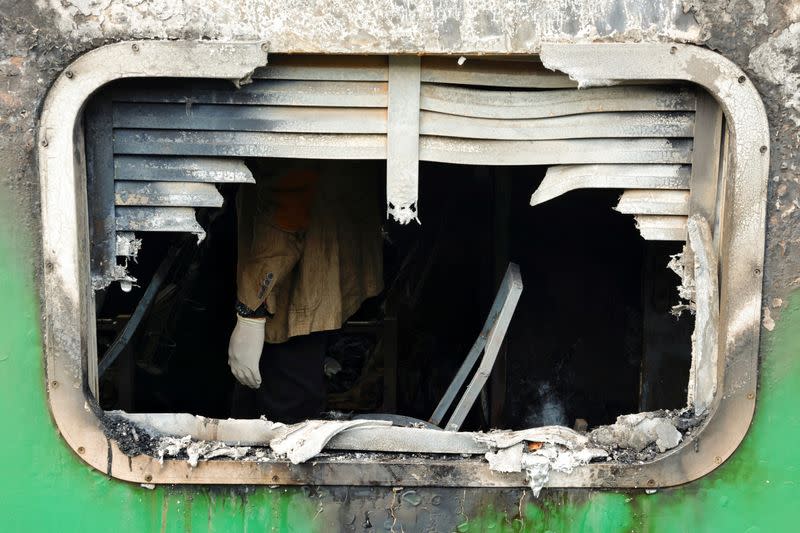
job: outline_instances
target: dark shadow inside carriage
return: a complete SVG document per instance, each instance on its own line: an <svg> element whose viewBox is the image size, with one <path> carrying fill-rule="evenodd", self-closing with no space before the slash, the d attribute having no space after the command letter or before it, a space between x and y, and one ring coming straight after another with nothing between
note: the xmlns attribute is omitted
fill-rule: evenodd
<svg viewBox="0 0 800 533"><path fill-rule="evenodd" d="M543 178L546 167L494 167L422 163L420 171L419 224L400 225L390 220L383 221L384 292L366 302L327 343L327 410L320 417L386 412L428 420L480 331L508 262L518 263L525 287L491 375L462 429L519 428L550 424L595 426L611 422L622 413L684 406L690 361L692 316L672 317L678 278L665 267L671 254L680 252L680 243L643 241L631 217L612 211L621 191L578 190L531 208L530 197ZM100 404L106 410L121 409L131 412L185 412L219 418L229 418L234 381L227 364L228 341L235 322L236 232L235 194L251 185L217 185L225 200L222 208L197 209L197 218L208 235L199 245L191 234L140 232L143 243L137 259L126 266L137 281L132 291L123 293L118 282L97 293L97 340L100 359L119 336L160 266L165 275L138 327L100 379ZM355 169L385 182L385 163L357 161ZM174 257L166 271L163 265L166 257Z"/></svg>

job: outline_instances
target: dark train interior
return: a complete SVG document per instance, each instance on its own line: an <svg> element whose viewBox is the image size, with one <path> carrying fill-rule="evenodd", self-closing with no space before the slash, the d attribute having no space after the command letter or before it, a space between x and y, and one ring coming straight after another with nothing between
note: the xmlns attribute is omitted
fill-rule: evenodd
<svg viewBox="0 0 800 533"><path fill-rule="evenodd" d="M685 406L694 319L688 312L677 318L669 312L677 302L678 277L666 267L671 255L680 252L681 243L644 241L630 216L613 211L620 190L578 190L531 208L529 198L544 176L546 167L492 167L423 163L420 168L419 223L404 225L383 219L384 291L368 301L329 340L327 351L327 407L320 417L389 412L427 421L480 331L507 265L512 261L520 266L524 289L491 376L462 428L466 430L562 425L589 428L613 422L619 414ZM144 243L136 261L128 262L128 270L138 281L129 293L114 284L97 294L97 335L100 358L117 337L169 249L178 255L139 327L121 354L100 378L100 406L132 412L181 412L228 419L234 381L227 364L227 345L235 320L236 225L235 194L249 185L219 185L226 201L223 209L198 209L198 219L208 234L199 245L193 235L162 233L138 234ZM385 182L385 163L363 161L356 168Z"/></svg>

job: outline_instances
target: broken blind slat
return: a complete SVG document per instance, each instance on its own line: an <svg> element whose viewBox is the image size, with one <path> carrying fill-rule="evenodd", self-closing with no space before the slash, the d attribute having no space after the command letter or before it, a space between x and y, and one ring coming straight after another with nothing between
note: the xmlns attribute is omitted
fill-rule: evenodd
<svg viewBox="0 0 800 533"><path fill-rule="evenodd" d="M115 181L115 202L117 206L150 206L221 207L224 199L215 186L209 183L185 182L153 182Z"/></svg>
<svg viewBox="0 0 800 533"><path fill-rule="evenodd" d="M180 103L189 107L194 104L247 105L271 105L320 107L387 107L388 84L386 82L266 80L257 80L236 90L229 84L199 80L188 82L155 83L145 89L125 88L117 88L113 93L113 101L119 102L162 103Z"/></svg>
<svg viewBox="0 0 800 533"><path fill-rule="evenodd" d="M253 106L247 105L232 106L197 104L190 107L178 104L159 104L115 103L113 124L115 128L132 128L180 130L285 132L306 133L351 133L374 134L386 133L387 114L385 109L368 109L328 107Z"/></svg>
<svg viewBox="0 0 800 533"><path fill-rule="evenodd" d="M388 59L383 56L283 56L275 55L270 57L268 65L255 70L252 77L258 79L324 80L333 81L388 81Z"/></svg>
<svg viewBox="0 0 800 533"><path fill-rule="evenodd" d="M116 208L116 231L148 231L171 232L185 232L203 235L204 231L196 220L194 208L189 207L121 207Z"/></svg>
<svg viewBox="0 0 800 533"><path fill-rule="evenodd" d="M250 171L242 160L204 157L137 156L133 155L115 155L114 160L114 177L118 180L151 181L182 181L220 183L255 183Z"/></svg>
<svg viewBox="0 0 800 533"><path fill-rule="evenodd" d="M687 164L691 159L691 140L679 139L584 139L521 141L476 140L420 136L420 160L459 164L482 165L533 165L615 163Z"/></svg>
<svg viewBox="0 0 800 533"><path fill-rule="evenodd" d="M535 206L573 190L585 188L630 189L671 189L688 190L691 170L690 165L665 165L649 164L645 165L613 164L602 165L594 164L592 165L559 165L548 168L544 179L531 197L530 205Z"/></svg>
<svg viewBox="0 0 800 533"><path fill-rule="evenodd" d="M687 217L681 216L635 215L635 218L637 226L643 238L647 240L674 241L682 241L686 239Z"/></svg>
<svg viewBox="0 0 800 533"><path fill-rule="evenodd" d="M668 137L683 138L692 137L694 126L694 113L674 112L659 113L633 112L593 113L549 118L527 119L521 120L476 118L429 112L422 112L420 119L420 134L427 135L481 139L514 140L570 139L578 138L657 137Z"/></svg>
<svg viewBox="0 0 800 533"><path fill-rule="evenodd" d="M217 132L166 130L132 130L118 129L114 135L114 151L120 154L242 157L281 157L319 159L386 159L386 135L314 134L252 132Z"/></svg>
<svg viewBox="0 0 800 533"><path fill-rule="evenodd" d="M685 88L635 86L594 88L578 90L518 91L495 91L430 84L423 84L421 88L421 110L480 118L513 119L529 119L599 112L646 111L695 111L695 93Z"/></svg>
<svg viewBox="0 0 800 533"><path fill-rule="evenodd" d="M689 191L683 190L626 190L622 195L617 205L614 209L620 213L629 214L668 215L688 215L689 209Z"/></svg>
<svg viewBox="0 0 800 533"><path fill-rule="evenodd" d="M389 94L387 148L386 154L387 162L386 186L387 190L387 213L401 224L406 224L414 220L419 221L417 213L419 160L420 148L419 136L420 126L419 92L420 88L420 58L413 56L403 56L390 58L390 90Z"/></svg>
<svg viewBox="0 0 800 533"><path fill-rule="evenodd" d="M459 65L455 58L423 58L421 72L421 81L429 83L455 84L466 85L481 85L499 87L520 87L544 89L577 88L577 82L570 79L567 75L549 70L537 62L515 61L497 61L474 59L468 59L464 65Z"/></svg>

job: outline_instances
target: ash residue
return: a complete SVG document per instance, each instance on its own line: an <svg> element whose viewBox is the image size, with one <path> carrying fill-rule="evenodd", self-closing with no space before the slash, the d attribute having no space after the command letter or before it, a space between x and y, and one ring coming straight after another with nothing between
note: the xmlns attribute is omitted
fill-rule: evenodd
<svg viewBox="0 0 800 533"><path fill-rule="evenodd" d="M642 463L654 460L657 456L676 447L692 435L706 417L696 416L693 409L685 408L680 410L665 410L619 416L615 424L599 427L590 432L589 437L593 443L607 450L611 460L624 464Z"/></svg>
<svg viewBox="0 0 800 533"><path fill-rule="evenodd" d="M659 411L620 416L615 424L596 428L586 436L565 428L557 428L562 432L567 432L584 441L581 446L542 450L534 451L533 455L544 457L549 451L551 456L545 457L549 466L561 471L571 470L576 464L585 464L605 458L623 464L632 464L646 462L675 447L698 429L705 417L697 417L691 409ZM189 436L179 437L162 435L121 416L102 412L103 430L106 437L116 442L121 451L128 456L146 455L162 461L166 458L185 460L194 468L201 461L228 459L258 462L282 462L283 458L268 446L238 446L219 441L194 440ZM335 463L378 459L397 463L434 461L442 464L478 457L474 455L442 454L351 452L340 453L322 451L314 455L315 460ZM547 440L535 433L523 435L521 440L540 443ZM503 448L502 444L493 448Z"/></svg>
<svg viewBox="0 0 800 533"><path fill-rule="evenodd" d="M103 432L107 438L116 442L120 450L127 456L147 455L153 457L157 457L160 444L161 436L156 436L147 429L120 416L107 413L103 413L100 417L102 424Z"/></svg>

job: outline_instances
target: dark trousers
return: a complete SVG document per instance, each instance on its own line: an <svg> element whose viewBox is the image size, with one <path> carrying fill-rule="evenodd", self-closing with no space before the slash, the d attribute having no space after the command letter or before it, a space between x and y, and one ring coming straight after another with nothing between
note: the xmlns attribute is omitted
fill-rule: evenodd
<svg viewBox="0 0 800 533"><path fill-rule="evenodd" d="M262 380L260 389L254 390L237 382L233 391L232 416L236 418L258 418L262 415L274 422L294 423L311 418L317 418L325 406L325 381L323 366L329 332L317 332L307 335L294 337L283 343L277 344L265 344L259 367Z"/></svg>

